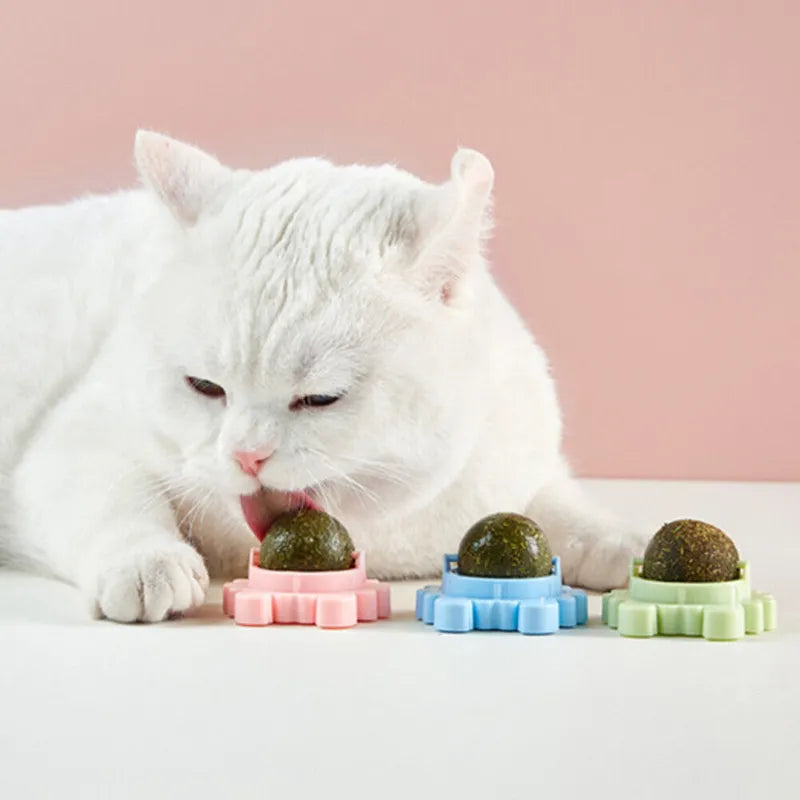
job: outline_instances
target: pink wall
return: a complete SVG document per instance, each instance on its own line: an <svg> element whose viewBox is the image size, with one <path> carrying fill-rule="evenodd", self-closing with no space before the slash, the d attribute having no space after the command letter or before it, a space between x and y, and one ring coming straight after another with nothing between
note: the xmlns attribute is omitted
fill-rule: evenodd
<svg viewBox="0 0 800 800"><path fill-rule="evenodd" d="M224 4L143 0L131 4L29 0L0 7L0 206L59 200L87 189L104 190L133 181L131 142L136 126L152 127L194 141L237 166L258 166L296 154L324 154L339 160L394 161L431 179L444 179L450 155L458 143L484 150L497 170L496 271L551 355L566 410L568 451L581 474L615 476L799 479L800 337L800 3L711 1L499 2L232 2Z"/></svg>

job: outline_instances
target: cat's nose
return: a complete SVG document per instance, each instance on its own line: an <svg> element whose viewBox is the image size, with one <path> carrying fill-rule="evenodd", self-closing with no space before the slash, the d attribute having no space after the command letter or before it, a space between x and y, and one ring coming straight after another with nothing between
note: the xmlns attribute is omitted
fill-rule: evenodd
<svg viewBox="0 0 800 800"><path fill-rule="evenodd" d="M270 458L274 450L259 449L251 451L234 451L233 456L238 463L245 474L256 476L260 470L265 461Z"/></svg>

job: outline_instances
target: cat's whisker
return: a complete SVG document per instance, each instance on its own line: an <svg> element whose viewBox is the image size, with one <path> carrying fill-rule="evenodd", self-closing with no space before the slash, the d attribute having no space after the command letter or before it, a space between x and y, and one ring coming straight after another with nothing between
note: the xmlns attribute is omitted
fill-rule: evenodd
<svg viewBox="0 0 800 800"><path fill-rule="evenodd" d="M374 473L387 477L394 477L401 479L409 476L411 472L396 465L374 459L369 459L343 454L336 454L338 459L358 465L359 469L364 469Z"/></svg>
<svg viewBox="0 0 800 800"><path fill-rule="evenodd" d="M399 469L395 470L381 462L352 456L337 454L337 458L347 461L351 461L357 464L359 473L380 478L401 487L407 487L411 485L409 481L404 479L406 475L411 475L407 471ZM354 476L339 469L332 463L329 456L316 448L306 447L307 452L313 454L325 463L327 467L337 472L338 476L350 483L355 482L362 490L370 495L373 502L378 503L378 494L364 487Z"/></svg>
<svg viewBox="0 0 800 800"><path fill-rule="evenodd" d="M141 500L138 510L140 515L145 516L153 509L160 504L165 505L171 505L171 496L163 489L149 485L140 487L130 493L130 497L134 500L139 499Z"/></svg>
<svg viewBox="0 0 800 800"><path fill-rule="evenodd" d="M209 489L201 496L192 508L184 517L180 523L181 530L185 530L187 540L194 541L194 526L196 521L201 523L209 509L214 496L214 491ZM188 527L185 526L188 519Z"/></svg>
<svg viewBox="0 0 800 800"><path fill-rule="evenodd" d="M211 490L206 489L200 494L200 488L198 487L193 490L184 493L184 497L189 497L192 503L188 510L180 511L179 524L182 528L188 522L193 523L194 519L200 512Z"/></svg>
<svg viewBox="0 0 800 800"><path fill-rule="evenodd" d="M142 502L138 510L139 514L144 516L161 503L169 504L175 509L197 489L180 478L155 477L145 485L137 488L134 498L138 496L142 498Z"/></svg>
<svg viewBox="0 0 800 800"><path fill-rule="evenodd" d="M337 458L350 462L360 464L367 467L380 469L388 473L396 474L400 476L404 476L410 474L408 470L396 464L376 459L369 459L348 454L337 454Z"/></svg>
<svg viewBox="0 0 800 800"><path fill-rule="evenodd" d="M368 459L347 454L341 454L337 453L336 458L357 465L359 471L384 479L402 486L408 486L409 482L405 480L411 476L411 472L397 465L375 459ZM321 457L325 457L326 453L316 450L313 452Z"/></svg>
<svg viewBox="0 0 800 800"><path fill-rule="evenodd" d="M323 484L317 482L313 474L306 464L306 454L302 452L299 454L302 464L302 468L309 478L307 485L311 486L311 485L315 486L315 490L321 500L323 507L329 509L333 508L333 504L327 491L327 487Z"/></svg>
<svg viewBox="0 0 800 800"><path fill-rule="evenodd" d="M110 495L119 489L125 481L134 476L138 476L140 469L139 465L134 462L129 468L114 476L105 488L106 495ZM134 491L149 491L149 485L145 486L138 486L132 487Z"/></svg>
<svg viewBox="0 0 800 800"><path fill-rule="evenodd" d="M334 472L337 478L343 481L348 485L355 490L355 494L359 499L363 507L367 507L363 500L370 500L374 505L378 505L380 501L379 496L374 492L366 487L354 478L335 466L325 454L320 451L311 448L307 448L308 452L319 458L328 469Z"/></svg>

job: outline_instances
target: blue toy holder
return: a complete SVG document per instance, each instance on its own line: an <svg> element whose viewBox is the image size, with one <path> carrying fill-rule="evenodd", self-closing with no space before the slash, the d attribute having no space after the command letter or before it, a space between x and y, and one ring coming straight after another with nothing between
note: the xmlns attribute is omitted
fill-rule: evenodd
<svg viewBox="0 0 800 800"><path fill-rule="evenodd" d="M459 575L457 571L457 555L449 554L444 556L442 585L429 585L416 592L416 618L442 632L468 632L474 630L518 631L523 634L538 635L554 633L559 628L570 628L587 623L587 597L584 591L562 585L560 559L554 556L551 575L534 578L485 578Z"/></svg>

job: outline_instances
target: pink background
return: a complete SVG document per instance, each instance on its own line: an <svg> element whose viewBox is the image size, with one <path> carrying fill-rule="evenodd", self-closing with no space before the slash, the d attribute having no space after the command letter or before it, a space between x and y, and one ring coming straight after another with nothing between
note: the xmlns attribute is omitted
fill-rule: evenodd
<svg viewBox="0 0 800 800"><path fill-rule="evenodd" d="M550 354L565 408L568 450L580 475L800 480L797 410L800 406L800 91L800 3L707 1L606 2L366 2L158 2L114 3L29 0L0 7L0 206L58 201L87 190L104 191L134 181L130 146L137 126L155 128L197 143L237 166L261 166L296 154L323 154L340 161L395 162L432 180L443 179L457 143L481 149L493 160L497 174L497 232L493 250L497 274Z"/></svg>

